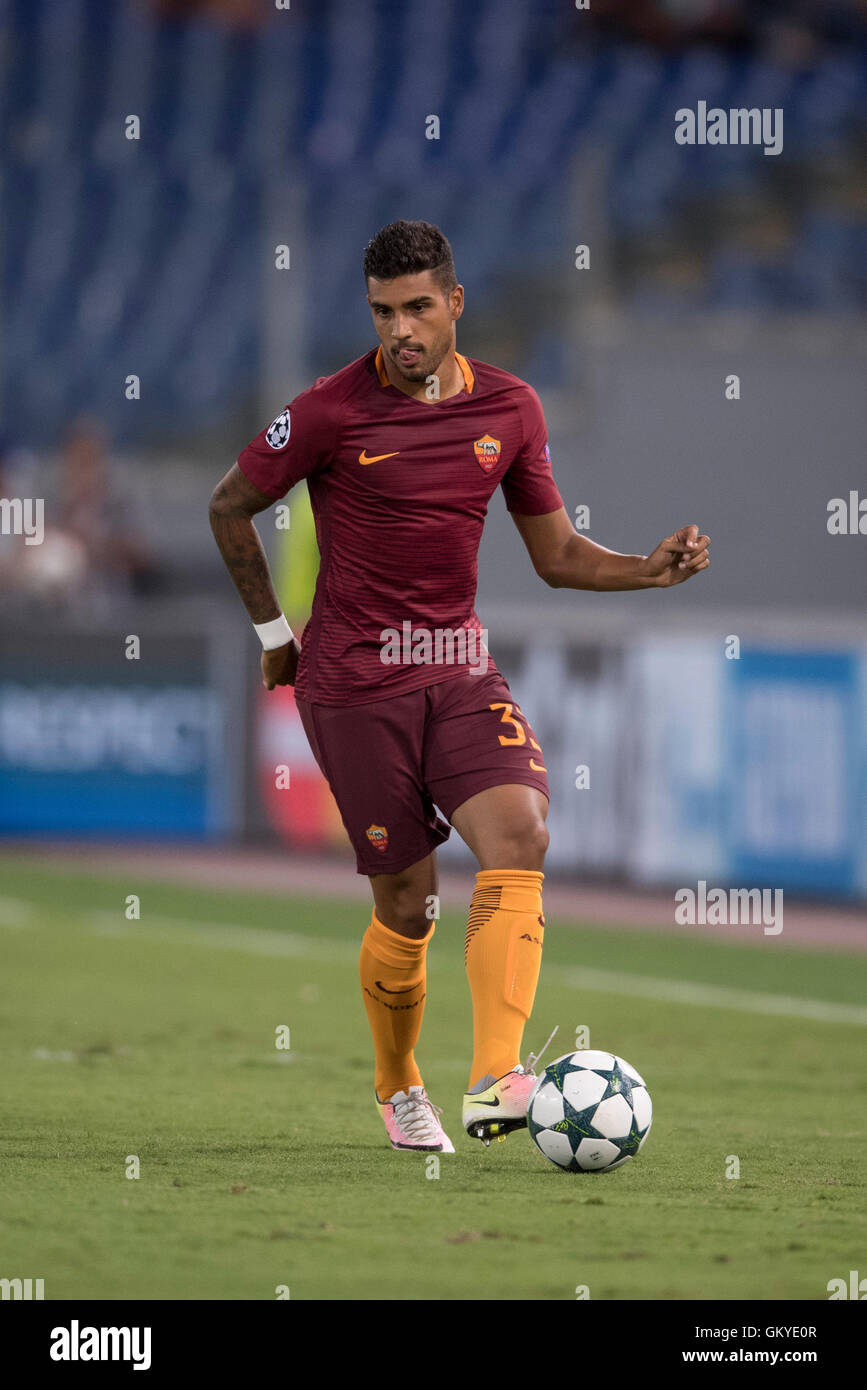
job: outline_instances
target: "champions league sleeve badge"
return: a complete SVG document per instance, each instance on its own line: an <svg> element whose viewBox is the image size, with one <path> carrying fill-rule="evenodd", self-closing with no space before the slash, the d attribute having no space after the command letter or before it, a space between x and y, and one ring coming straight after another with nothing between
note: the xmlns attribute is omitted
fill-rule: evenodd
<svg viewBox="0 0 867 1390"><path fill-rule="evenodd" d="M266 441L271 448L277 450L282 449L288 442L290 435L290 413L288 407L273 421L266 433Z"/></svg>

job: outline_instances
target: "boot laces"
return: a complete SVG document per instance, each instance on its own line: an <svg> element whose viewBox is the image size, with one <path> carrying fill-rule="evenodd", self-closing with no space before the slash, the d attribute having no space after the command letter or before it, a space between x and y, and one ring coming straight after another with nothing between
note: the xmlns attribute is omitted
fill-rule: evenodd
<svg viewBox="0 0 867 1390"><path fill-rule="evenodd" d="M522 1069L527 1075L536 1075L535 1068L538 1062L547 1050L557 1031L560 1025L556 1025L541 1050L537 1053L529 1052L527 1060Z"/></svg>
<svg viewBox="0 0 867 1390"><path fill-rule="evenodd" d="M399 1126L409 1138L423 1140L434 1140L438 1138L438 1118L442 1113L442 1109L434 1105L427 1097L423 1087L412 1086L406 1099L394 1103L394 1116Z"/></svg>

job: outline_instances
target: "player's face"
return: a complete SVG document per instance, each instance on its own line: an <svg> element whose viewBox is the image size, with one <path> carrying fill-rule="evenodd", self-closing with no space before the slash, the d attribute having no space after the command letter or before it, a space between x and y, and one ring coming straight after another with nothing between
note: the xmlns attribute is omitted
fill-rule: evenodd
<svg viewBox="0 0 867 1390"><path fill-rule="evenodd" d="M389 281L368 278L368 301L371 306L374 325L385 354L401 376L409 382L421 382L436 373L444 357L454 347L455 337L454 323L461 313L463 305L463 288L459 285L445 297L430 270L411 275L400 276Z"/></svg>

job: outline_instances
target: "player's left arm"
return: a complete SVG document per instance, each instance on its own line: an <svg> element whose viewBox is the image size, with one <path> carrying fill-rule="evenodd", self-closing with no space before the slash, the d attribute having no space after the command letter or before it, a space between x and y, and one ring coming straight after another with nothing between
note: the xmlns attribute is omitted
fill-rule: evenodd
<svg viewBox="0 0 867 1390"><path fill-rule="evenodd" d="M700 533L698 524L685 525L664 539L647 555L630 555L611 551L576 532L565 506L558 510L539 515L511 513L536 571L550 587L608 591L669 587L681 583L709 566L709 536Z"/></svg>

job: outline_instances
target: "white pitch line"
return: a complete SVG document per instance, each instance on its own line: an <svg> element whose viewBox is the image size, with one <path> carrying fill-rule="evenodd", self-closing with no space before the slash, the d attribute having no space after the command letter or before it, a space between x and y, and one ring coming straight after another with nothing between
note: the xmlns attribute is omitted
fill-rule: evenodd
<svg viewBox="0 0 867 1390"><path fill-rule="evenodd" d="M867 1027L867 1007L712 985L578 967L552 965L545 967L545 978L577 990L621 994L684 1005L721 1008L761 1015L772 1015ZM91 928L100 935L139 941L155 941L230 950L261 956L305 959L344 964L357 963L359 946L334 940L322 940L301 934L226 924L200 924L188 920L149 915L145 921L125 922L115 913L90 913Z"/></svg>
<svg viewBox="0 0 867 1390"><path fill-rule="evenodd" d="M867 1027L867 1007L792 996L780 995L700 983L626 974L588 968L553 966L547 967L546 976L578 990L622 994L680 1004L722 1008L764 1015L775 1015Z"/></svg>
<svg viewBox="0 0 867 1390"><path fill-rule="evenodd" d="M148 914L144 920L126 922L115 912L100 912L87 915L93 930L98 935L140 942L151 941L238 951L254 955L287 958L302 958L327 962L357 962L360 947L331 939L320 939L281 930L269 930L233 924L204 924L185 919L178 919Z"/></svg>

